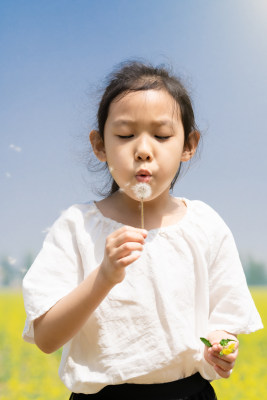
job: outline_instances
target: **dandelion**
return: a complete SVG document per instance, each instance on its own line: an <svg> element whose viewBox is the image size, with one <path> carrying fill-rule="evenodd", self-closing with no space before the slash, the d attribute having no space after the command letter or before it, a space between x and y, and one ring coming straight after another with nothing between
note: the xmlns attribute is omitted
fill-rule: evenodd
<svg viewBox="0 0 267 400"><path fill-rule="evenodd" d="M8 172L6 172L5 175L7 179L10 179L11 178L11 174Z"/></svg>
<svg viewBox="0 0 267 400"><path fill-rule="evenodd" d="M151 196L152 190L149 184L140 182L134 186L133 185L133 190L136 197L140 200L141 204L141 228L144 229L144 213L143 200Z"/></svg>

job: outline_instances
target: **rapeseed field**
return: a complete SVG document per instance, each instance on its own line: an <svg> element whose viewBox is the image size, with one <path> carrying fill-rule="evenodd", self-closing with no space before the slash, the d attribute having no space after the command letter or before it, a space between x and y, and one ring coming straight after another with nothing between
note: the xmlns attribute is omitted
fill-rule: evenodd
<svg viewBox="0 0 267 400"><path fill-rule="evenodd" d="M57 373L61 355L60 351L50 355L43 354L37 347L24 342L21 337L25 318L22 295L16 292L2 291L0 296L0 400L68 400L70 393L61 382ZM223 379L212 383L216 391L219 400L257 400L266 398L267 371L266 367L267 351L267 335L265 329L249 335L240 335L240 352L237 363L231 378L227 380ZM251 292L263 320L264 325L267 326L267 288L253 288Z"/></svg>

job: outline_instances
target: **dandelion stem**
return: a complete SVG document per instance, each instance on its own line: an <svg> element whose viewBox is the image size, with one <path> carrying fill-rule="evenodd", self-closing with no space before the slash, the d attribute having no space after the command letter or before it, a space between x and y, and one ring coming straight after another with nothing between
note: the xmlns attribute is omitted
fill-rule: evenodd
<svg viewBox="0 0 267 400"><path fill-rule="evenodd" d="M141 228L144 229L144 209L143 202L143 198L141 198Z"/></svg>
<svg viewBox="0 0 267 400"><path fill-rule="evenodd" d="M144 229L144 208L143 201L151 196L151 192L152 192L151 188L149 184L140 182L141 183L136 184L133 188L134 193L138 200L140 200L141 206L141 228Z"/></svg>

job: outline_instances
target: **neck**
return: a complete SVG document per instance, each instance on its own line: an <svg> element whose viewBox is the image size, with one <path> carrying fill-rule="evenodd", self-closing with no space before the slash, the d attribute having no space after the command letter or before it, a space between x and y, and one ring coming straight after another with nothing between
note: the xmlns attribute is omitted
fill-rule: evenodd
<svg viewBox="0 0 267 400"><path fill-rule="evenodd" d="M144 217L144 228L149 230L165 226L171 225L180 220L186 212L186 207L181 201L174 198L169 193L163 194L155 199L144 201L143 207ZM127 196L125 193L118 191L109 197L97 203L97 205L103 215L125 225L128 225L140 228L141 226L141 202L135 200Z"/></svg>
<svg viewBox="0 0 267 400"><path fill-rule="evenodd" d="M162 211L163 213L165 208L168 207L169 203L173 197L168 193L170 192L166 192L154 199L147 199L143 200L144 208L148 211L146 212L151 211L151 213L159 212ZM124 206L127 210L128 208L128 212L133 212L140 209L139 208L142 200L138 201L131 198L123 192L121 191L117 191L117 192L113 194L114 200L118 203L119 207Z"/></svg>
<svg viewBox="0 0 267 400"><path fill-rule="evenodd" d="M137 201L131 198L122 192L118 191L112 195L114 202L113 204L116 204L116 208L121 215L125 215L129 220L129 225L135 225L141 228L141 221L144 220L144 228L149 230L152 225L161 226L161 222L163 218L168 212L170 208L173 198L169 193L163 194L155 199L143 201L143 212L141 201Z"/></svg>

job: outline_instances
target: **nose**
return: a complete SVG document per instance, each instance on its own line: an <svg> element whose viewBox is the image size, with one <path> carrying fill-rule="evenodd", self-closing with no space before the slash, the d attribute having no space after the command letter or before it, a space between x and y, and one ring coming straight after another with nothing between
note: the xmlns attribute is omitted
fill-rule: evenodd
<svg viewBox="0 0 267 400"><path fill-rule="evenodd" d="M136 143L135 154L135 160L138 161L151 161L153 157L152 148L148 138L145 136L139 137Z"/></svg>

